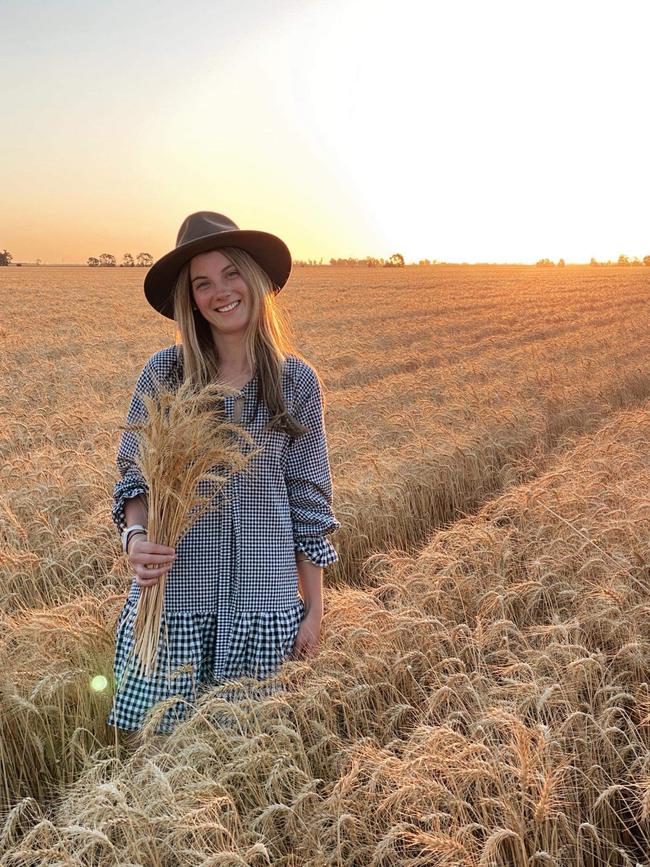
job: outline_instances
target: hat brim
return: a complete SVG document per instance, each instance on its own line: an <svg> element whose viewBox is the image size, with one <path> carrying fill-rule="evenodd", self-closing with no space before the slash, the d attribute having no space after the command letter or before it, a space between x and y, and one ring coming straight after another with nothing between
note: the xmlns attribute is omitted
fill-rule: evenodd
<svg viewBox="0 0 650 867"><path fill-rule="evenodd" d="M174 319L173 302L173 293L180 268L193 257L203 252L227 246L238 247L249 253L268 275L279 291L286 283L291 273L292 259L287 245L278 237L270 233L254 230L235 230L204 236L179 246L163 256L152 265L144 278L144 292L148 302L160 313L170 319Z"/></svg>

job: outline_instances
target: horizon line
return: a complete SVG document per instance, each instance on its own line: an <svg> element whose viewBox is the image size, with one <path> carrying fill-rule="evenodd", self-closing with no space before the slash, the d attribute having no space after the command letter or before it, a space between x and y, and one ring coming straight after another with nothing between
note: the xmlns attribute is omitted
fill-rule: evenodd
<svg viewBox="0 0 650 867"><path fill-rule="evenodd" d="M571 267L650 267L650 255L642 259L626 257L628 261L598 260L593 256L591 261L566 261L561 259L556 262L549 259L542 259L535 262L505 261L456 261L436 260L406 261L400 265L391 264L385 260L369 263L362 259L354 260L354 257L347 257L353 261L348 264L344 262L319 262L300 260L294 260L292 264L294 268L316 268L320 267L333 268L381 268L398 269L404 267L519 267L554 268ZM14 261L0 266L8 268L23 267L83 267L104 270L115 268L126 270L136 269L147 270L152 266L148 265L144 266L137 265L131 266L120 263L113 265L90 265L86 262L59 262Z"/></svg>

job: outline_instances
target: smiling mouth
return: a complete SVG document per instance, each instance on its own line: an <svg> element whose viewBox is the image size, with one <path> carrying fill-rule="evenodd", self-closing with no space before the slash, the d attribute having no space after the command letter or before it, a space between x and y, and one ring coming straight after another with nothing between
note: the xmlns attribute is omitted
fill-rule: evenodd
<svg viewBox="0 0 650 867"><path fill-rule="evenodd" d="M226 306L220 308L216 308L214 312L225 313L229 312L235 309L240 305L240 300L237 300Z"/></svg>

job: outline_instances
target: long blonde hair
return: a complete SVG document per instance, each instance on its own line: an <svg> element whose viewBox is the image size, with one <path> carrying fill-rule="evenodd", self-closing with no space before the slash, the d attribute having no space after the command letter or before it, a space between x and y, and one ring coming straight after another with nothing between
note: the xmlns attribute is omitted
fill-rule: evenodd
<svg viewBox="0 0 650 867"><path fill-rule="evenodd" d="M275 286L267 274L250 254L237 247L219 247L219 251L237 267L250 292L251 314L244 336L245 349L248 362L258 377L258 399L262 399L269 411L271 418L267 425L269 429L283 431L295 437L308 430L287 412L282 386L283 364L288 353L298 355L291 343L287 320L274 302ZM177 324L177 341L182 345L183 365L183 377L200 386L220 379L218 354L209 324L197 310L193 310L193 300L190 278L190 262L181 267L174 289L174 318Z"/></svg>

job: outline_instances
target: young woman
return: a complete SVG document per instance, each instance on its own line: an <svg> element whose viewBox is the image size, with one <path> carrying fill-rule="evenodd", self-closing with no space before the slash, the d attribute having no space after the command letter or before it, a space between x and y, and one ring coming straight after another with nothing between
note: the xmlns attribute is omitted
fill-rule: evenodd
<svg viewBox="0 0 650 867"><path fill-rule="evenodd" d="M227 217L210 211L189 215L179 230L176 247L156 262L145 277L145 296L154 309L176 321L181 343L158 351L147 361L138 380L127 417L128 424L143 418L142 393L152 394L158 384L178 384L187 377L199 385L218 380L240 390L223 405L226 418L244 426L261 448L246 471L233 476L219 496L218 508L205 514L180 541L175 551L147 538L147 488L134 462L138 442L132 432L123 433L116 460L122 478L115 485L113 515L135 576L117 626L115 662L116 691L108 723L128 732L140 729L146 711L162 699L179 696L160 719L156 732L167 732L186 715L201 688L243 676L262 678L272 675L287 656L310 656L317 650L322 616L322 569L339 558L326 536L340 526L332 511L332 485L323 419L322 389L316 371L289 347L274 300L291 273L291 256L284 242L267 232L241 230ZM155 584L167 572L157 671L150 679L135 673L133 662L133 622L140 589Z"/></svg>

